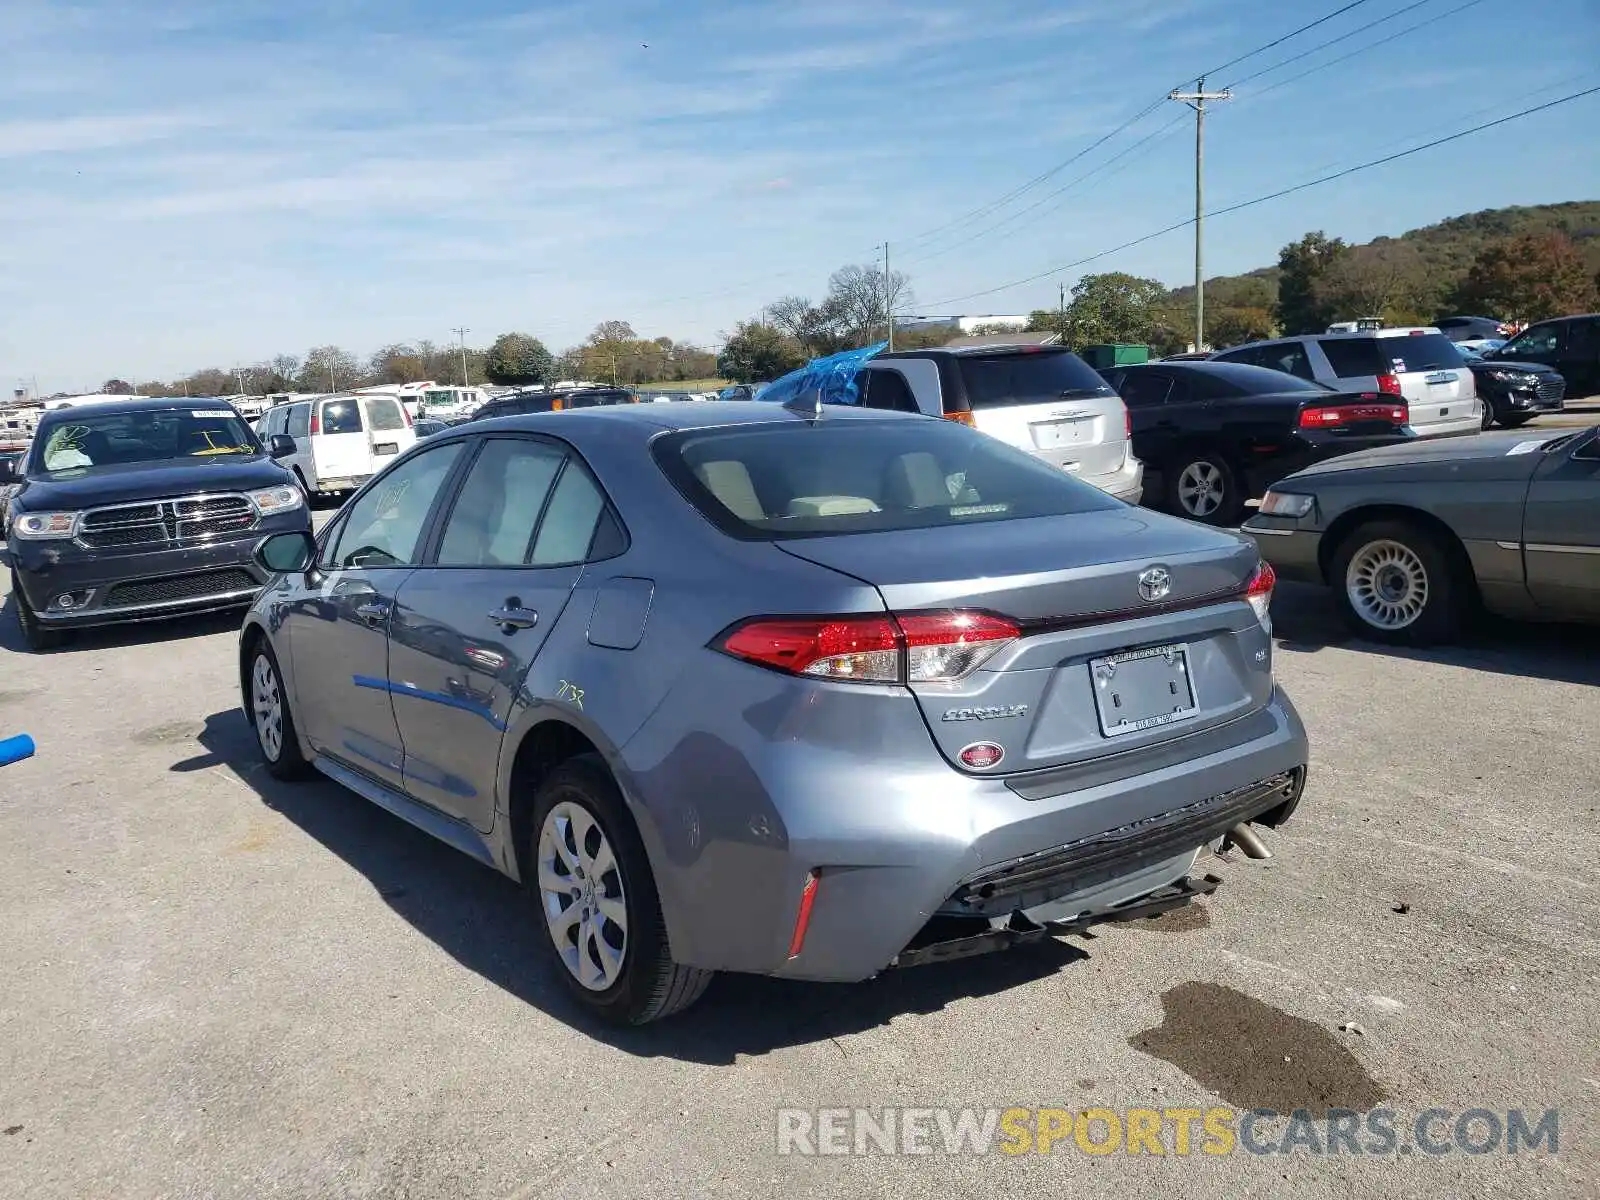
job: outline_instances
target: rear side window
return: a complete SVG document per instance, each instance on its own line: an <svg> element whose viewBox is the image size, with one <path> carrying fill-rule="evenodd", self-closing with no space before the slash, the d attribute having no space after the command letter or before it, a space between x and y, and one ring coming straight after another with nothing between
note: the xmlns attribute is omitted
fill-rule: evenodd
<svg viewBox="0 0 1600 1200"><path fill-rule="evenodd" d="M385 431L405 428L405 421L400 405L396 400L386 397L369 398L365 403L371 429L375 431Z"/></svg>
<svg viewBox="0 0 1600 1200"><path fill-rule="evenodd" d="M517 439L494 439L487 442L470 471L446 524L437 559L441 565L518 566L527 563L535 527L547 496L565 457L562 451L546 443Z"/></svg>
<svg viewBox="0 0 1600 1200"><path fill-rule="evenodd" d="M1296 341L1277 343L1256 347L1247 362L1256 365L1290 374L1305 379L1314 379L1314 372L1303 344Z"/></svg>
<svg viewBox="0 0 1600 1200"><path fill-rule="evenodd" d="M287 433L292 437L299 439L305 438L308 434L310 406L302 403L291 408L287 416Z"/></svg>
<svg viewBox="0 0 1600 1200"><path fill-rule="evenodd" d="M359 403L353 399L325 401L321 403L320 414L320 433L325 434L340 434L362 432L364 427Z"/></svg>
<svg viewBox="0 0 1600 1200"><path fill-rule="evenodd" d="M1142 370L1127 371L1118 389L1127 405L1134 408L1156 406L1165 402L1171 391L1171 380L1165 376Z"/></svg>
<svg viewBox="0 0 1600 1200"><path fill-rule="evenodd" d="M1401 373L1430 371L1462 367L1466 363L1455 344L1440 333L1389 336L1377 339L1380 354L1389 365L1386 369Z"/></svg>
<svg viewBox="0 0 1600 1200"><path fill-rule="evenodd" d="M588 555L598 521L605 506L603 497L594 481L576 462L569 460L560 477L540 524L530 560L534 566L546 566L582 562Z"/></svg>
<svg viewBox="0 0 1600 1200"><path fill-rule="evenodd" d="M1377 340L1369 338L1328 338L1319 341L1319 347L1328 359L1334 373L1337 377L1344 378L1374 376L1387 373L1389 369L1380 355Z"/></svg>
<svg viewBox="0 0 1600 1200"><path fill-rule="evenodd" d="M658 438L651 447L658 464L688 500L725 533L746 540L773 540L840 534L933 528L1105 510L1121 506L1102 492L1031 455L952 421L887 418L824 420L816 424L789 422L683 431Z"/></svg>
<svg viewBox="0 0 1600 1200"><path fill-rule="evenodd" d="M884 368L862 370L856 377L857 392L861 406L911 413L919 412L915 399L905 378L897 370Z"/></svg>
<svg viewBox="0 0 1600 1200"><path fill-rule="evenodd" d="M969 407L973 410L1014 405L1053 402L1066 396L1103 395L1114 394L1104 379L1075 354L1063 351L1037 351L1006 354L962 355L956 360L966 390Z"/></svg>

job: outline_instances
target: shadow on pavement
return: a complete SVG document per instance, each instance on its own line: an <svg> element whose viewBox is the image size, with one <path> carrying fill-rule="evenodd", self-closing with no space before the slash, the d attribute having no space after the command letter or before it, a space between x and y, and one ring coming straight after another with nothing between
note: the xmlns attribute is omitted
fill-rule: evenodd
<svg viewBox="0 0 1600 1200"><path fill-rule="evenodd" d="M1362 653L1442 664L1507 675L1600 686L1600 627L1512 622L1489 616L1481 617L1476 628L1460 645L1423 648L1397 647L1363 639L1347 628L1337 612L1331 591L1310 585L1286 582L1278 585L1271 608L1277 648L1283 654L1313 654L1331 646Z"/></svg>
<svg viewBox="0 0 1600 1200"><path fill-rule="evenodd" d="M22 653L57 654L78 653L136 644L153 644L234 631L240 628L244 611L243 607L213 613L143 622L131 622L77 630L58 648L40 652L29 651L23 638L17 615L15 598L8 593L0 604L0 650Z"/></svg>
<svg viewBox="0 0 1600 1200"><path fill-rule="evenodd" d="M895 972L859 985L804 984L734 974L717 977L705 997L685 1014L655 1025L623 1030L599 1023L572 1002L544 956L531 904L520 886L331 782L282 783L261 768L253 731L238 709L209 715L198 740L208 753L174 764L171 770L185 773L224 765L261 796L262 800L362 874L397 914L466 967L520 999L588 1035L642 1057L668 1057L708 1064L732 1064L739 1055L760 1055L782 1047L818 1042L887 1024L899 1015L936 1012L958 1000L995 994L1054 973L1089 956L1075 945L1051 941L1001 954Z"/></svg>

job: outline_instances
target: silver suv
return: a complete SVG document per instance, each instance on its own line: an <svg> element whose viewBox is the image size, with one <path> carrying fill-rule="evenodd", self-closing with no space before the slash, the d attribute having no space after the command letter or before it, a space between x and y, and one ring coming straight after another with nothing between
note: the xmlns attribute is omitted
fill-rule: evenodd
<svg viewBox="0 0 1600 1200"><path fill-rule="evenodd" d="M1372 391L1403 397L1410 408L1410 425L1420 437L1476 433L1482 429L1482 405L1477 395L1474 377L1456 345L1435 327L1392 327L1358 332L1298 336L1251 343L1212 355L1214 361L1243 363L1279 370L1343 390Z"/></svg>

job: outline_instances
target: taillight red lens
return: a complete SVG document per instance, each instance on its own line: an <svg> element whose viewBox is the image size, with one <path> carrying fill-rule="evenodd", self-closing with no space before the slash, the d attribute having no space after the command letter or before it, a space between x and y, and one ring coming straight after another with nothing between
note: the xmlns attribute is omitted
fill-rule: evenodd
<svg viewBox="0 0 1600 1200"><path fill-rule="evenodd" d="M320 434L320 414L314 409L310 416L309 423L309 434L316 435Z"/></svg>
<svg viewBox="0 0 1600 1200"><path fill-rule="evenodd" d="M952 681L964 678L1021 633L1016 623L985 613L953 611L944 613L800 618L758 618L742 623L718 642L716 647L737 658L788 673L844 681L883 683Z"/></svg>
<svg viewBox="0 0 1600 1200"><path fill-rule="evenodd" d="M1378 390L1384 394L1395 395L1402 395L1402 389L1397 374L1379 374L1377 378Z"/></svg>
<svg viewBox="0 0 1600 1200"><path fill-rule="evenodd" d="M1269 616L1270 603L1276 582L1276 573L1269 563L1262 560L1246 586L1245 597L1253 608L1260 623L1270 629Z"/></svg>
<svg viewBox="0 0 1600 1200"><path fill-rule="evenodd" d="M1125 438L1131 441L1132 433L1131 411L1124 407Z"/></svg>
<svg viewBox="0 0 1600 1200"><path fill-rule="evenodd" d="M788 958L795 959L802 951L814 904L820 876L818 871L814 870L807 874L806 882L803 887L797 917L790 944Z"/></svg>
<svg viewBox="0 0 1600 1200"><path fill-rule="evenodd" d="M1303 409L1299 414L1298 425L1302 429L1321 428L1334 428L1358 421L1386 421L1398 425L1404 425L1410 417L1407 404L1384 403L1320 406Z"/></svg>

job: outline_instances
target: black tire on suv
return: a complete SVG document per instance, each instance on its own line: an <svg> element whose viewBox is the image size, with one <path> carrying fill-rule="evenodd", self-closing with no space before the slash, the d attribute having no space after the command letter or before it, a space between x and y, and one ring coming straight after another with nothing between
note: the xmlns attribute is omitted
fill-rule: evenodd
<svg viewBox="0 0 1600 1200"><path fill-rule="evenodd" d="M13 568L10 573L10 589L17 616L18 623L26 644L33 652L42 652L58 648L67 643L71 636L67 631L42 627L21 586L16 572Z"/></svg>

